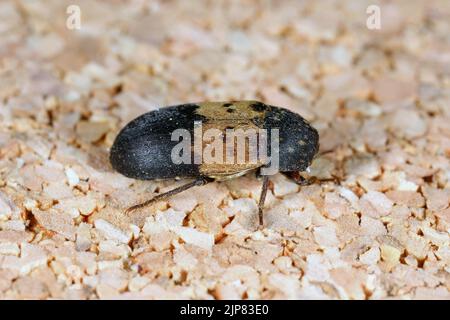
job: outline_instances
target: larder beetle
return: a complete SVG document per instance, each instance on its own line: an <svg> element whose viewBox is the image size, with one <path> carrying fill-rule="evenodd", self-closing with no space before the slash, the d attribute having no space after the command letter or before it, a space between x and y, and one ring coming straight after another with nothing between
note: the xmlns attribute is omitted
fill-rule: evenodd
<svg viewBox="0 0 450 320"><path fill-rule="evenodd" d="M308 169L319 148L319 134L302 116L283 108L269 105L255 101L235 101L233 102L212 102L184 104L163 108L143 114L126 125L117 136L110 151L110 161L114 169L127 177L143 180L182 178L194 178L195 180L165 193L158 195L147 201L128 208L127 212L143 207L196 186L200 186L215 181L222 181L240 176L252 170L260 172L274 164L275 156L277 161L276 172L284 173L302 186L308 181L299 174ZM259 203L259 224L263 226L263 209L269 181L269 175L265 173ZM244 133L244 144L245 154L239 163L235 159L239 150L239 145L235 149L235 142L241 137L236 132ZM261 147L263 143L270 153L266 158L261 157L264 153ZM230 141L232 145L226 144L225 150L219 150L220 143ZM199 125L207 130L204 135L197 131ZM264 133L251 140L249 133ZM213 161L207 161L207 149ZM204 139L207 133L211 133L209 139ZM257 143L252 150L252 141ZM200 141L200 148L194 143ZM233 161L227 161L230 155ZM256 155L251 162L251 155ZM270 158L271 165L266 162ZM232 140L226 140L231 136Z"/></svg>

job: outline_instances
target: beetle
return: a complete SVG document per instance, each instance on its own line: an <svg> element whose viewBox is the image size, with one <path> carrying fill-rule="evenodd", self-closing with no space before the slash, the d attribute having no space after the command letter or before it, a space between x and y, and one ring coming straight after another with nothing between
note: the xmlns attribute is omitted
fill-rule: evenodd
<svg viewBox="0 0 450 320"><path fill-rule="evenodd" d="M310 180L304 178L300 173L308 169L319 148L319 133L305 119L298 114L283 108L265 104L257 101L233 101L231 102L214 102L192 103L170 106L146 113L129 122L118 134L111 148L110 155L110 161L113 168L120 173L128 177L141 180L151 180L181 178L193 178L193 181L128 208L127 213L136 209L144 207L189 189L195 186L201 186L214 181L223 181L238 177L250 171L260 172L264 168L268 168L268 163L259 161L253 162L248 161L243 163L210 163L200 162L174 163L173 158L173 150L181 142L173 138L173 132L181 128L195 136L196 123L201 123L204 127L218 129L222 134L222 139L232 129L267 129L270 137L273 129L277 130L278 137L276 153L278 160L278 171L286 175L301 185L309 184ZM263 226L263 211L265 199L269 183L269 175L264 175L258 207L259 225ZM273 141L269 139L268 150L272 148ZM195 157L194 151L187 158ZM272 150L271 158L275 155Z"/></svg>

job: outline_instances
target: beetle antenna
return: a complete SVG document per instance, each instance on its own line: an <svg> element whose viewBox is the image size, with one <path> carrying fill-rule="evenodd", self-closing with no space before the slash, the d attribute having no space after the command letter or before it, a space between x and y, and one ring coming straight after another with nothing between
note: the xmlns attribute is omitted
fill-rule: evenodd
<svg viewBox="0 0 450 320"><path fill-rule="evenodd" d="M203 177L186 184L176 188L164 193L157 195L151 199L148 200L144 202L134 205L126 209L125 213L128 214L133 211L150 205L156 202L161 200L166 199L172 196L187 190L193 187L198 186L202 186L213 181L214 181L214 179Z"/></svg>

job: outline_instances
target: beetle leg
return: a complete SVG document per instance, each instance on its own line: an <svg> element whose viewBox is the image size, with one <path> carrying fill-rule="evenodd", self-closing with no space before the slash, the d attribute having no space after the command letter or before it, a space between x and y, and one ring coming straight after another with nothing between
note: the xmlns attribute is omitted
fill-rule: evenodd
<svg viewBox="0 0 450 320"><path fill-rule="evenodd" d="M307 186L315 183L332 181L336 184L340 184L340 178L333 175L332 174L332 178L328 179L320 179L316 177L312 177L306 178L305 177L301 175L301 173L297 171L292 171L294 172L282 172L284 175L291 179L296 183L301 186Z"/></svg>
<svg viewBox="0 0 450 320"><path fill-rule="evenodd" d="M257 168L259 169L256 169L255 173L255 177L258 179L260 179L262 176L261 172L261 168Z"/></svg>
<svg viewBox="0 0 450 320"><path fill-rule="evenodd" d="M296 183L301 186L305 186L313 184L319 180L315 177L305 178L305 177L301 175L299 171L294 171L290 172L281 172Z"/></svg>
<svg viewBox="0 0 450 320"><path fill-rule="evenodd" d="M152 204L158 201L160 201L187 190L193 187L198 186L202 186L213 181L214 181L214 179L205 177L201 177L191 182L176 188L164 193L157 195L151 199L148 200L144 202L134 205L126 209L125 213L127 214L134 210L142 208Z"/></svg>
<svg viewBox="0 0 450 320"><path fill-rule="evenodd" d="M264 204L267 192L269 180L269 176L267 175L266 174L263 178L263 183L261 192L260 197L258 208L259 222L260 228L262 228L263 224L263 214Z"/></svg>

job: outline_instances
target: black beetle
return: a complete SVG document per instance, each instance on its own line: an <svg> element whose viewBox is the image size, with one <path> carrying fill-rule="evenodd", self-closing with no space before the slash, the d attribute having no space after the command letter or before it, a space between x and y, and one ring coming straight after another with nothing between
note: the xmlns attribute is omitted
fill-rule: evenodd
<svg viewBox="0 0 450 320"><path fill-rule="evenodd" d="M206 128L219 130L222 139L229 134L229 130L265 129L267 133L266 148L271 151L270 157L273 161L277 155L278 163L277 171L284 173L303 186L308 181L299 174L308 168L319 149L319 136L317 131L301 116L286 109L268 105L255 101L237 101L233 102L212 102L184 104L163 108L143 114L130 122L120 131L111 148L110 159L113 168L127 177L144 180L179 178L195 178L194 181L157 196L143 203L128 208L127 212L145 206L196 186L204 185L210 182L227 180L244 174L252 170L260 170L269 166L268 162L250 161L248 151L244 162L218 163L208 163L195 161L195 144L186 159L194 161L174 161L174 148L180 145L179 139L174 139L173 134L178 129L183 129L192 136L196 135L196 126L199 122ZM268 185L268 175L264 175L263 184L259 204L259 223L263 224L263 208ZM275 133L277 132L277 149L273 149ZM205 141L201 140L201 150L205 149ZM188 139L189 148L194 142ZM256 142L261 143L261 135ZM232 156L236 153L233 148ZM257 154L262 153L258 148ZM235 142L233 136L233 147Z"/></svg>

